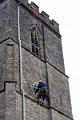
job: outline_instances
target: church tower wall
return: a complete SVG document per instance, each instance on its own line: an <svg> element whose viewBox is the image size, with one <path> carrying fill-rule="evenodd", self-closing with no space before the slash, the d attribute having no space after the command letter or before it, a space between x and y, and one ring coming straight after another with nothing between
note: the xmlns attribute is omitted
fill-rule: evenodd
<svg viewBox="0 0 80 120"><path fill-rule="evenodd" d="M49 19L49 15L43 11L39 14L39 7L34 3L32 1L30 5L27 0L2 0L0 3L0 57L0 99L0 120L42 120L73 120L72 113L70 97L68 80L68 76L65 73L64 63L63 56L62 48L61 37L59 30L59 25L56 21L52 20ZM44 105L38 103L33 93L33 89L32 86L36 79L37 80L41 80L47 83L47 86L49 98L45 100ZM21 43L21 56L20 53L20 44L19 37L20 37ZM18 26L19 24L20 32L20 36L19 35ZM21 79L21 74L22 76L22 82ZM35 43L36 40L36 45ZM22 85L22 90L21 88Z"/></svg>

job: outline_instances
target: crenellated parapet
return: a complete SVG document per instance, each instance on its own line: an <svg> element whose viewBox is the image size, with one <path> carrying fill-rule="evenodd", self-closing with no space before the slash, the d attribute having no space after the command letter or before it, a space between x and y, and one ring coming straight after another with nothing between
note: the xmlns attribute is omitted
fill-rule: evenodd
<svg viewBox="0 0 80 120"><path fill-rule="evenodd" d="M28 2L28 0L23 0L25 1L21 0L17 0L17 1L27 8L32 14L34 17L38 18L47 25L49 26L47 27L49 27L54 31L59 34L60 34L59 29L59 25L56 21L52 19L52 20L49 19L49 15L45 12L43 10L40 14L39 9L39 7L33 2L32 1L30 5Z"/></svg>

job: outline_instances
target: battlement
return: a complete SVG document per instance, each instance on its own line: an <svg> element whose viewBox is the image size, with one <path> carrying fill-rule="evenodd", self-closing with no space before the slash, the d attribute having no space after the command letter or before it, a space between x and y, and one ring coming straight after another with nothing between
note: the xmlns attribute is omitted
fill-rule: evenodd
<svg viewBox="0 0 80 120"><path fill-rule="evenodd" d="M38 18L42 21L47 25L49 25L47 26L51 28L51 29L59 34L60 34L59 29L59 24L55 21L53 19L51 20L50 21L49 16L46 12L42 11L40 14L39 9L39 7L33 2L32 1L30 5L28 2L28 0L23 0L25 1L21 0L16 0L20 3L22 3L22 5L26 7L32 14L34 17Z"/></svg>

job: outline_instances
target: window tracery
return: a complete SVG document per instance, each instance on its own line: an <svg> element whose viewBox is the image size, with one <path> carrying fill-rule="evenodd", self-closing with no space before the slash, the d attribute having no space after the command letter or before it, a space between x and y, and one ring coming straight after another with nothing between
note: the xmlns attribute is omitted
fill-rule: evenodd
<svg viewBox="0 0 80 120"><path fill-rule="evenodd" d="M36 26L33 26L31 30L31 35L32 47L32 51L35 55L39 56L40 53L39 48L39 44L38 37L37 30Z"/></svg>

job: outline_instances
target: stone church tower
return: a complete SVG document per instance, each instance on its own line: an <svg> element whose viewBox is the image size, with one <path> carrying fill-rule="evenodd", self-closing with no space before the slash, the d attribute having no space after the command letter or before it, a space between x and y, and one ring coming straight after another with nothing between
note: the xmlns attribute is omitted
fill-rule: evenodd
<svg viewBox="0 0 80 120"><path fill-rule="evenodd" d="M59 25L56 21L52 20L49 19L49 15L47 14L43 11L39 14L39 7L34 3L29 4L27 0L0 0L0 120L73 120L72 113L70 97L68 80L68 76L65 73L63 57L61 41L61 36L59 30ZM33 88L32 86L35 81L40 79L46 82L47 84L48 96L49 96L44 102L44 104L39 104L34 94L33 93Z"/></svg>

